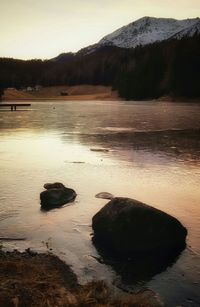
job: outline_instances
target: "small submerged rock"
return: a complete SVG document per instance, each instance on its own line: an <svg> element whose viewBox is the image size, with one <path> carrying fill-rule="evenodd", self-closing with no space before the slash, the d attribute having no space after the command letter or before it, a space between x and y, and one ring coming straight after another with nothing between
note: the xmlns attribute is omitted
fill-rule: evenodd
<svg viewBox="0 0 200 307"><path fill-rule="evenodd" d="M109 149L103 148L90 148L90 151L99 152L109 152Z"/></svg>
<svg viewBox="0 0 200 307"><path fill-rule="evenodd" d="M79 164L84 164L86 162L82 161L74 161L70 163Z"/></svg>
<svg viewBox="0 0 200 307"><path fill-rule="evenodd" d="M95 195L96 198L106 199L110 199L110 200L114 198L114 197L111 193L107 192L101 192Z"/></svg>
<svg viewBox="0 0 200 307"><path fill-rule="evenodd" d="M63 161L66 163L79 164L85 164L87 162L81 161Z"/></svg>
<svg viewBox="0 0 200 307"><path fill-rule="evenodd" d="M57 182L55 183L50 183L44 184L44 187L46 190L40 193L41 206L42 208L47 210L62 206L63 205L68 203L74 201L77 195L75 191L73 189L65 187L62 183Z"/></svg>

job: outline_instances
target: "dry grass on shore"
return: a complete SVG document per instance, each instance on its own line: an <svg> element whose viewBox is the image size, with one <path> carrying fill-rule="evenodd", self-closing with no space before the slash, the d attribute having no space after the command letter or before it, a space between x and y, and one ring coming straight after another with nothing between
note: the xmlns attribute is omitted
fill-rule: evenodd
<svg viewBox="0 0 200 307"><path fill-rule="evenodd" d="M76 276L68 266L57 257L50 254L40 254L34 253L29 250L23 253L16 251L10 253L0 252L0 306L5 307L68 307L74 306L91 307L106 307L110 306L129 307L147 307L160 306L160 304L152 293L148 292L136 295L131 295L125 299L113 298L111 291L103 281L92 282L82 286L78 284Z"/></svg>
<svg viewBox="0 0 200 307"><path fill-rule="evenodd" d="M92 85L77 85L75 86L60 86L42 87L38 90L28 91L23 90L9 89L5 90L4 97L3 96L4 101L22 101L27 100L31 101L48 100L63 100L61 101L78 100L118 100L120 99L117 92L112 90L112 88L108 86ZM61 95L61 93L66 94L68 95Z"/></svg>

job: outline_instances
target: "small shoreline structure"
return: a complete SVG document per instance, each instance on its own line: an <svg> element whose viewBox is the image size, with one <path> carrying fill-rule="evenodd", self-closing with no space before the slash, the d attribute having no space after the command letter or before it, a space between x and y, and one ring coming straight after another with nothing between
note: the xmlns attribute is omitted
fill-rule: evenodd
<svg viewBox="0 0 200 307"><path fill-rule="evenodd" d="M10 107L11 112L12 111L16 111L17 109L17 107L28 107L32 105L28 103L16 103L18 104L14 103L0 103L0 107Z"/></svg>

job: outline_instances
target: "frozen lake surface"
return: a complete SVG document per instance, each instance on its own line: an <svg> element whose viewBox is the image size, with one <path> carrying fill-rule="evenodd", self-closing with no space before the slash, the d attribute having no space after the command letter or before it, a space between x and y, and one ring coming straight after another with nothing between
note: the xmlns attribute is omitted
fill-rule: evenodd
<svg viewBox="0 0 200 307"><path fill-rule="evenodd" d="M200 105L192 103L142 102L118 102L74 101L72 102L50 102L32 103L30 110L21 110L14 112L0 109L0 237L26 237L27 241L3 241L4 246L9 249L15 248L22 250L29 248L39 251L50 250L72 266L81 283L96 279L104 279L118 289L134 292L147 288L155 291L168 306L200 306L200 151ZM97 261L99 256L91 240L92 231L91 224L92 216L108 201L95 198L96 194L103 191L109 192L116 196L130 197L154 206L178 218L188 230L187 247L175 262L165 269L138 279L129 277L124 279L110 266ZM40 207L39 195L43 188L44 183L58 181L73 189L78 193L75 203L47 212L41 212Z"/></svg>

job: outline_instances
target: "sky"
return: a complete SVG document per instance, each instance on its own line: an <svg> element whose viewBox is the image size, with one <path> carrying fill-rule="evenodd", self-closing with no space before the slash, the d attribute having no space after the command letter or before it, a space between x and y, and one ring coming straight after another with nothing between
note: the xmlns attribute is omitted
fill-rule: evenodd
<svg viewBox="0 0 200 307"><path fill-rule="evenodd" d="M96 43L104 36L123 26L140 18L145 16L158 17L165 17L181 19L200 17L200 0L116 0L20 0L0 0L0 57L10 57L22 59L31 59L36 58L47 59L55 57L61 53L70 51L75 52L86 46Z"/></svg>

